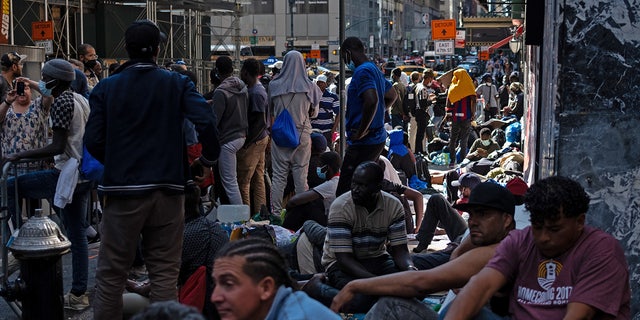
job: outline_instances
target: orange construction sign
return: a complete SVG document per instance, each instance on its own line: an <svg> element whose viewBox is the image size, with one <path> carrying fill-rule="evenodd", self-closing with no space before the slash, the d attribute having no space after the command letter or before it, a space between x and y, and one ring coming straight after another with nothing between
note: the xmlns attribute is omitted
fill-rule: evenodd
<svg viewBox="0 0 640 320"><path fill-rule="evenodd" d="M479 60L486 61L490 60L489 59L489 51L480 51L479 58Z"/></svg>
<svg viewBox="0 0 640 320"><path fill-rule="evenodd" d="M448 40L456 38L456 23L455 19L447 19L443 20L431 20L431 30L432 40Z"/></svg>
<svg viewBox="0 0 640 320"><path fill-rule="evenodd" d="M320 50L310 50L310 54L309 57L312 58L320 59L321 58L321 54Z"/></svg>
<svg viewBox="0 0 640 320"><path fill-rule="evenodd" d="M40 21L38 22L32 22L32 40L36 41L41 40L53 40L53 21Z"/></svg>

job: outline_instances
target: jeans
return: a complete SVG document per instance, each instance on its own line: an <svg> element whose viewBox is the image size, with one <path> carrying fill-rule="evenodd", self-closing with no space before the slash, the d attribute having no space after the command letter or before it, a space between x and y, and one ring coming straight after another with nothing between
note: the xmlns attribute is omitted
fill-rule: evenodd
<svg viewBox="0 0 640 320"><path fill-rule="evenodd" d="M509 320L512 319L508 316L500 316L491 311L492 310L488 307L483 307L478 314L477 314L473 317L470 319L479 320ZM444 319L448 311L451 304L449 304L442 309L439 314L439 318L437 319Z"/></svg>
<svg viewBox="0 0 640 320"><path fill-rule="evenodd" d="M391 256L386 255L381 257L359 260L359 261L366 270L377 276L400 272ZM334 288L341 289L349 282L356 279L352 276L342 271L336 262L327 269L328 284ZM378 298L377 296L371 296L360 294L356 294L350 303L344 308L348 310L347 312L357 313L366 312L374 305ZM335 289L334 296L339 292Z"/></svg>
<svg viewBox="0 0 640 320"><path fill-rule="evenodd" d="M87 215L89 211L90 195L93 183L89 182L78 183L75 189L72 202L68 204L62 209L55 208L61 217L67 232L67 235L71 243L72 265L72 284L71 291L74 295L79 296L85 293L87 289L88 269L88 246L86 232L88 226L87 219Z"/></svg>
<svg viewBox="0 0 640 320"><path fill-rule="evenodd" d="M88 268L88 248L86 235L87 221L87 215L89 211L90 193L92 185L89 181L84 183L78 183L75 189L72 202L67 205L63 208L54 207L54 209L61 217L69 239L71 243L72 263L72 287L71 292L77 296L84 294L87 288ZM36 199L50 199L54 198L57 182L60 172L54 168L49 170L38 171L18 176L18 194L22 197L26 197ZM9 211L12 216L21 219L21 214L16 214L15 197L14 187L15 179L11 178L7 180L8 186L8 193L7 198L9 206Z"/></svg>
<svg viewBox="0 0 640 320"><path fill-rule="evenodd" d="M58 177L60 173L59 170L53 169L33 172L18 176L18 194L21 198L40 199L47 199L52 200L55 194ZM7 180L7 197L8 211L12 218L14 227L17 227L18 220L22 225L22 216L19 202L16 209L15 178L12 177ZM15 213L19 211L19 215Z"/></svg>
<svg viewBox="0 0 640 320"><path fill-rule="evenodd" d="M352 177L357 166L366 161L378 161L380 155L385 145L383 142L379 144L369 145L349 145L346 150L342 165L340 171L340 176L336 192L336 197L337 197L350 190Z"/></svg>
<svg viewBox="0 0 640 320"><path fill-rule="evenodd" d="M423 250L429 246L434 236L436 228L439 224L443 227L449 237L450 241L454 241L457 237L463 234L467 228L467 224L460 215L442 195L434 194L429 199L426 205L424 217L420 228L415 238L419 241L417 248Z"/></svg>
<svg viewBox="0 0 640 320"><path fill-rule="evenodd" d="M458 122L454 121L451 126L451 133L449 141L449 152L451 161L450 164L455 164L456 160L456 148L459 140L460 148L460 160L465 159L468 150L467 145L470 132L471 128L471 120L466 120Z"/></svg>
<svg viewBox="0 0 640 320"><path fill-rule="evenodd" d="M420 270L428 270L449 262L452 251L444 250L428 253L424 253L412 254L411 256L414 266Z"/></svg>
<svg viewBox="0 0 640 320"><path fill-rule="evenodd" d="M414 149L415 153L424 153L425 145L426 145L425 141L425 137L427 126L429 122L429 115L420 115L416 118L417 128L414 144Z"/></svg>
<svg viewBox="0 0 640 320"><path fill-rule="evenodd" d="M370 319L373 320L381 319L394 320L435 320L438 318L438 314L426 304L414 298L410 299L393 297L381 297L376 303L367 313L364 320Z"/></svg>
<svg viewBox="0 0 640 320"><path fill-rule="evenodd" d="M221 145L221 148L218 160L218 167L222 184L231 204L243 204L242 196L238 185L237 166L237 153L243 146L246 138L239 138Z"/></svg>

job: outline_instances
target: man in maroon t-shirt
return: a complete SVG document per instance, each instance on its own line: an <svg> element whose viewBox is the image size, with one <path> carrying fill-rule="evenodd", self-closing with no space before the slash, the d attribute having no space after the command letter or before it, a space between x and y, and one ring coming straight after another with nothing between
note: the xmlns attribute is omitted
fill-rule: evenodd
<svg viewBox="0 0 640 320"><path fill-rule="evenodd" d="M509 316L514 319L630 319L630 293L628 268L622 248L616 239L604 232L584 224L590 199L580 184L570 179L556 176L541 180L534 184L525 195L525 206L531 214L531 227L511 232L500 244L494 256L483 270L466 285L450 307L445 319L467 319L477 314L485 318L491 311L483 307L493 294L505 286L509 287Z"/></svg>

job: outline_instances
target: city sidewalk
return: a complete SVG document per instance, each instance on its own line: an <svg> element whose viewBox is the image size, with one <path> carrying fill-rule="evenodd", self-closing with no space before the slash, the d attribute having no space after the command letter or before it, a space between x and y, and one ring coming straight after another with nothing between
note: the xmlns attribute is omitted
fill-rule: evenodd
<svg viewBox="0 0 640 320"><path fill-rule="evenodd" d="M88 291L90 299L90 305L93 300L93 296L95 289L95 273L99 246L99 242L95 243L89 244L89 264ZM71 287L72 277L72 272L71 253L69 252L63 256L62 260L63 264L63 281L64 293L68 293ZM82 311L77 311L64 309L65 319L82 320L88 320L93 319L93 309L90 307ZM7 320L19 320L20 318L10 309L5 300L0 300L0 319Z"/></svg>

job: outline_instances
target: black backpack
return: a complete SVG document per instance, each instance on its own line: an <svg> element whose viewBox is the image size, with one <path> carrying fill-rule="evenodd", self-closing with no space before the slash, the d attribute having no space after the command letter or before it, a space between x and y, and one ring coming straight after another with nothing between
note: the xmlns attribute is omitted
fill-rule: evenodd
<svg viewBox="0 0 640 320"><path fill-rule="evenodd" d="M414 84L410 84L407 88L406 95L403 101L403 108L405 112L406 115L408 111L413 116L415 116L417 96L415 92L416 85Z"/></svg>
<svg viewBox="0 0 640 320"><path fill-rule="evenodd" d="M416 174L419 179L425 182L430 186L431 184L431 176L429 170L429 161L426 155L421 154L417 154L415 155L416 159Z"/></svg>

